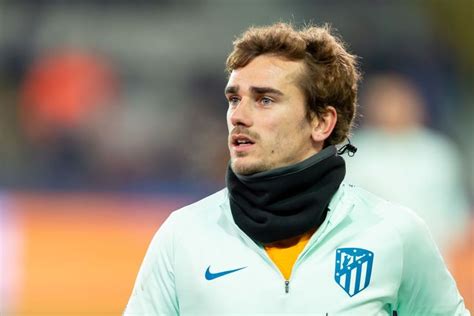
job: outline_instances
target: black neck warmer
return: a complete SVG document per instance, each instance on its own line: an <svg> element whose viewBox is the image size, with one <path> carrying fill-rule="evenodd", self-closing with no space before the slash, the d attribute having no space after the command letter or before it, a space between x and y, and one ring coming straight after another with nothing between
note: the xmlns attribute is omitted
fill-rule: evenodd
<svg viewBox="0 0 474 316"><path fill-rule="evenodd" d="M231 210L235 223L254 241L262 243L269 243L295 237L320 226L326 217L328 204L340 185L345 175L345 161L338 155L335 146L329 146L313 156L303 161L293 165L262 172L247 176L234 173L229 164L226 180L229 196Z"/></svg>

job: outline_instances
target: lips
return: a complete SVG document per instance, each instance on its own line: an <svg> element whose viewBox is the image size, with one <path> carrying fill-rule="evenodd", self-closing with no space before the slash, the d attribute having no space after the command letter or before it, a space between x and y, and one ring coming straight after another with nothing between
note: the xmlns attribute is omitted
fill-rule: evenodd
<svg viewBox="0 0 474 316"><path fill-rule="evenodd" d="M238 146L251 145L255 143L251 138L245 135L241 134L236 134L238 135L232 135L231 141L233 146Z"/></svg>
<svg viewBox="0 0 474 316"><path fill-rule="evenodd" d="M246 135L242 134L235 134L231 136L231 144L233 149L237 152L245 152L251 149L255 143L253 139Z"/></svg>

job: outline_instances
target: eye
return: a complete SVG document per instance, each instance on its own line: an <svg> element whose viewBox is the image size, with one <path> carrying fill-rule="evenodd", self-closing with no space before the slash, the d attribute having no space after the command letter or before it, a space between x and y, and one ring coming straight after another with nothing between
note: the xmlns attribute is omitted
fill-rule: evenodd
<svg viewBox="0 0 474 316"><path fill-rule="evenodd" d="M273 100L271 98L267 97L263 97L260 99L260 103L265 106L268 106L272 104L273 102Z"/></svg>
<svg viewBox="0 0 474 316"><path fill-rule="evenodd" d="M228 97L228 102L230 106L234 106L238 105L238 104L240 101L239 97L235 96L232 96Z"/></svg>

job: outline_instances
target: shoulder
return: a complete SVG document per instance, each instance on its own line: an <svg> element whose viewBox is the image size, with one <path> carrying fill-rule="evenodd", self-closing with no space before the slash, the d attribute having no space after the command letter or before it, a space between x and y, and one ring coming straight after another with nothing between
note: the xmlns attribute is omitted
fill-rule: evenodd
<svg viewBox="0 0 474 316"><path fill-rule="evenodd" d="M166 244L172 246L175 242L176 238L180 238L186 235L192 236L196 234L198 230L202 231L214 226L221 213L221 205L227 200L227 190L223 189L194 203L190 204L172 212L168 217L161 225L155 233L151 243L151 248L158 247L157 245L161 243L161 247Z"/></svg>
<svg viewBox="0 0 474 316"><path fill-rule="evenodd" d="M204 228L209 226L215 224L222 213L222 207L228 198L227 189L223 189L202 199L172 212L162 225L159 230L166 229L172 231L180 231L183 233L193 231L199 228Z"/></svg>
<svg viewBox="0 0 474 316"><path fill-rule="evenodd" d="M183 207L179 209L172 212L171 216L175 218L175 220L182 220L200 218L205 214L207 217L219 212L221 205L226 202L226 199L228 199L227 189L222 189L198 201Z"/></svg>
<svg viewBox="0 0 474 316"><path fill-rule="evenodd" d="M362 188L352 185L344 185L345 197L354 205L350 216L357 218L366 218L377 222L388 230L394 232L404 241L409 241L418 236L429 234L427 226L421 218L412 210L406 207L386 200Z"/></svg>

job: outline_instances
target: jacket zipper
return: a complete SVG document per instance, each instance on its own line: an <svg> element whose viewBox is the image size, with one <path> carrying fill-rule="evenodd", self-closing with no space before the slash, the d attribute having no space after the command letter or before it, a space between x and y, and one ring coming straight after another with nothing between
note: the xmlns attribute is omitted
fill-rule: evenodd
<svg viewBox="0 0 474 316"><path fill-rule="evenodd" d="M291 274L292 276L293 274L295 269L310 248L314 247L323 233L327 228L327 226L330 224L327 221L324 227L322 227L322 231L320 236L318 236L318 239L314 241L312 245L309 247L304 249L303 251L298 257L295 263L294 264ZM284 285L285 293L288 294L289 292L289 290L290 280L285 280Z"/></svg>
<svg viewBox="0 0 474 316"><path fill-rule="evenodd" d="M265 250L253 242L248 236L244 235L243 235L249 242L256 251L256 252L260 254L263 259L281 276L284 278L281 272L275 264L269 257ZM284 290L287 295L289 292L289 287L290 281L285 279L284 280Z"/></svg>

